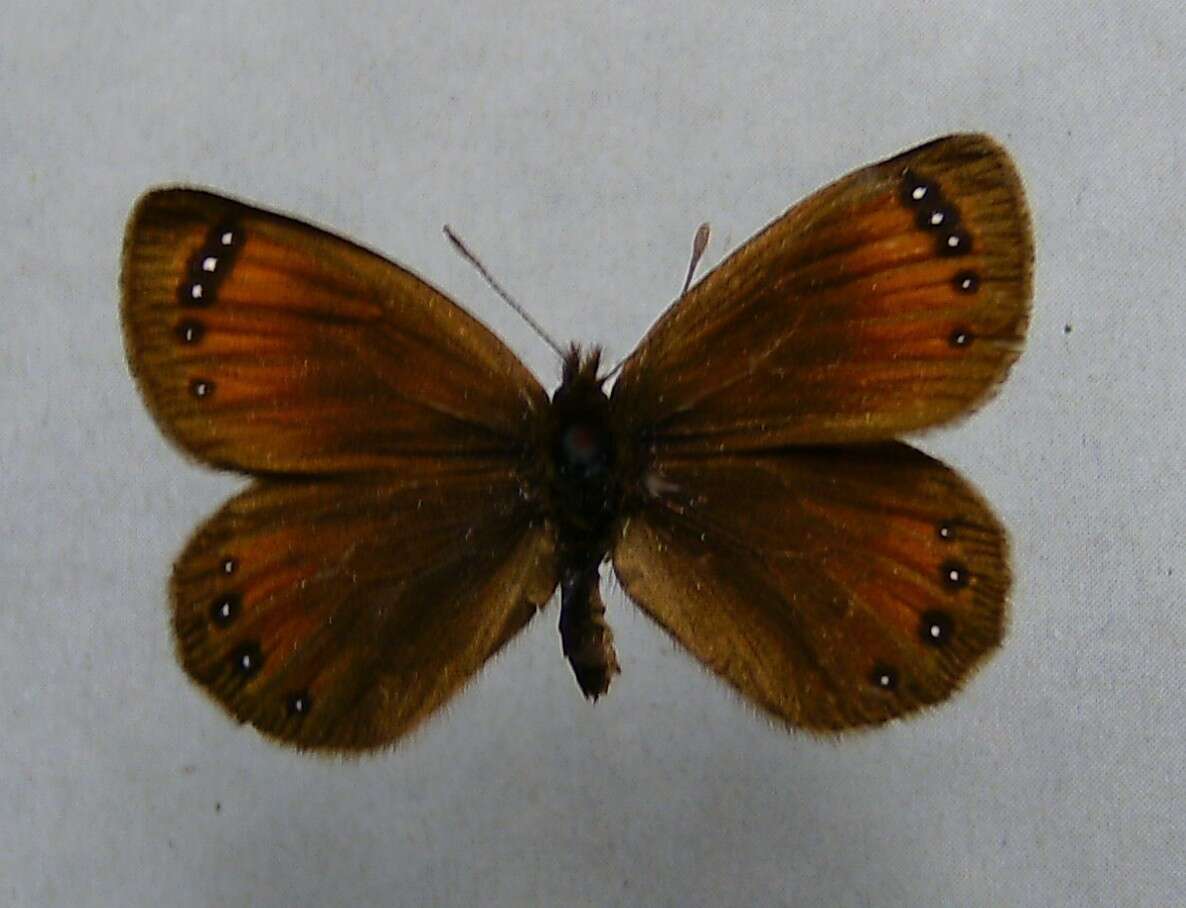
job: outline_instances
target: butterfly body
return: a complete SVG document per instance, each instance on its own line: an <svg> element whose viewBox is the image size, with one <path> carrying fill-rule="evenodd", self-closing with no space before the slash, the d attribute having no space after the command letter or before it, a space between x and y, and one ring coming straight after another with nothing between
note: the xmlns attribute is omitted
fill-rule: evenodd
<svg viewBox="0 0 1186 908"><path fill-rule="evenodd" d="M203 463L248 474L255 480L197 530L175 563L170 589L178 656L187 673L233 716L286 743L322 751L359 752L396 742L446 702L559 591L562 646L586 697L604 695L619 667L599 588L607 558L625 592L681 646L760 709L791 726L825 732L875 725L945 700L1003 639L1011 580L1005 531L985 501L954 471L896 438L964 416L993 394L1021 349L1031 301L1032 239L1022 185L1006 152L987 136L956 134L860 169L795 205L678 298L648 333L607 391L597 349L564 356L562 381L552 396L488 329L433 287L391 261L315 226L205 191L173 187L146 193L129 220L123 260L123 320L129 361L151 413L170 439Z"/></svg>
<svg viewBox="0 0 1186 908"><path fill-rule="evenodd" d="M552 396L550 412L551 491L549 517L556 531L561 601L560 628L563 652L569 660L584 695L595 699L607 692L613 676L620 671L600 592L600 567L609 555L615 530L623 512L624 479L629 477L620 467L630 459L621 449L612 424L610 401L603 388L604 381L598 374L601 352L595 348L586 356L574 344L563 364L563 381Z"/></svg>

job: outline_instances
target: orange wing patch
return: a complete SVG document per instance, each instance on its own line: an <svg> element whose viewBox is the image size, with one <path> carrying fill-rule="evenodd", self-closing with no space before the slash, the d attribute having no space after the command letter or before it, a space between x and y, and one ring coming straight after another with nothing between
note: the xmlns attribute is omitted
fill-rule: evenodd
<svg viewBox="0 0 1186 908"><path fill-rule="evenodd" d="M1021 184L1005 151L984 136L958 136L938 141L853 174L800 203L741 248L666 312L625 365L613 395L626 433L667 445L720 450L752 449L783 444L841 443L885 439L949 420L978 406L1001 380L1018 354L1027 322L1031 289L1032 240Z"/></svg>
<svg viewBox="0 0 1186 908"><path fill-rule="evenodd" d="M183 448L214 465L250 471L318 473L381 468L405 458L520 455L547 400L542 388L505 347L475 320L421 280L386 260L316 228L206 193L187 190L161 190L146 195L130 220L124 256L124 321L130 361L157 421Z"/></svg>
<svg viewBox="0 0 1186 908"><path fill-rule="evenodd" d="M615 569L627 593L684 647L760 707L789 723L817 731L881 723L947 698L1000 643L1004 630L1010 581L1005 533L984 501L950 469L904 444L797 450L732 457L660 458L654 469L665 478L667 493L627 521L613 553Z"/></svg>
<svg viewBox="0 0 1186 908"><path fill-rule="evenodd" d="M310 749L349 751L383 747L407 733L448 699L547 602L557 582L551 530L525 509L513 476L450 476L447 482L394 477L260 483L235 498L199 529L177 562L171 584L179 658L189 674L232 714L272 737Z"/></svg>

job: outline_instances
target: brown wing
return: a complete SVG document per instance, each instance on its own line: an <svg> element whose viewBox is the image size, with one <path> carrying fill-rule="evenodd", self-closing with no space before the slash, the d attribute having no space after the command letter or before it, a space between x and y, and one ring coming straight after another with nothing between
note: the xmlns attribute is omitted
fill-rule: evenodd
<svg viewBox="0 0 1186 908"><path fill-rule="evenodd" d="M520 447L534 416L546 406L545 392L516 358L482 325L423 281L385 259L310 225L205 192L165 188L148 193L138 203L128 225L123 256L123 320L130 364L157 423L183 448L210 464L252 472L322 473L385 467L412 457L503 455Z"/></svg>
<svg viewBox="0 0 1186 908"><path fill-rule="evenodd" d="M403 736L447 700L548 601L556 582L551 530L526 512L513 477L481 472L415 480L350 476L332 480L260 482L228 503L197 532L176 564L171 589L179 658L188 673L230 713L272 737L307 749L357 751L386 745Z"/></svg>
<svg viewBox="0 0 1186 908"><path fill-rule="evenodd" d="M624 433L654 438L658 444L691 446L706 450L766 448L783 444L832 443L882 439L941 423L977 406L1002 379L1021 348L1031 296L1032 237L1021 182L1006 152L986 136L957 134L855 172L800 203L738 250L665 313L625 364L612 396Z"/></svg>
<svg viewBox="0 0 1186 908"><path fill-rule="evenodd" d="M655 465L665 494L626 522L613 552L615 570L627 593L693 655L757 705L788 723L811 730L828 731L879 723L946 699L999 643L1003 635L1010 581L1004 531L980 496L951 469L902 443L794 450L732 457L666 458Z"/></svg>

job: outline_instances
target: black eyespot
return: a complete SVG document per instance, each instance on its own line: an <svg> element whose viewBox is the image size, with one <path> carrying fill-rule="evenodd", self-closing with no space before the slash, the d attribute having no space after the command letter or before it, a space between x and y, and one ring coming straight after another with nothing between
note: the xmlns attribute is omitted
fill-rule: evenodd
<svg viewBox="0 0 1186 908"><path fill-rule="evenodd" d="M957 327L949 336L949 342L951 346L959 348L968 347L974 338L973 332L965 328Z"/></svg>
<svg viewBox="0 0 1186 908"><path fill-rule="evenodd" d="M243 231L234 223L224 223L211 230L205 238L204 245L192 254L186 270L186 278L178 289L178 302L185 307L208 306L214 303L219 286L229 273L237 253L243 242Z"/></svg>
<svg viewBox="0 0 1186 908"><path fill-rule="evenodd" d="M969 578L967 568L959 562L951 560L943 563L940 568L940 577L946 586L953 589L960 589L968 586Z"/></svg>
<svg viewBox="0 0 1186 908"><path fill-rule="evenodd" d="M905 170L902 176L901 200L909 207L916 208L923 206L930 207L931 203L938 197L937 187L929 181L916 175L913 171Z"/></svg>
<svg viewBox="0 0 1186 908"><path fill-rule="evenodd" d="M236 648L231 654L230 659L232 670L242 678L249 679L258 673L263 663L263 655L258 642L249 641Z"/></svg>
<svg viewBox="0 0 1186 908"><path fill-rule="evenodd" d="M223 558L220 564L220 569L224 575L232 575L237 569L238 565L237 561L232 557L228 556Z"/></svg>
<svg viewBox="0 0 1186 908"><path fill-rule="evenodd" d="M977 292L980 286L980 279L978 273L972 270L968 269L957 272L953 279L953 285L957 292L968 294L973 294Z"/></svg>
<svg viewBox="0 0 1186 908"><path fill-rule="evenodd" d="M949 643L954 630L954 623L952 617L946 612L938 610L929 610L920 616L919 633L921 639L925 644L938 647Z"/></svg>
<svg viewBox="0 0 1186 908"><path fill-rule="evenodd" d="M956 210L949 205L941 204L935 204L921 207L916 217L916 223L919 228L930 231L951 231L956 225L959 219Z"/></svg>
<svg viewBox="0 0 1186 908"><path fill-rule="evenodd" d="M183 282L178 291L178 300L181 305L186 307L207 306L211 302L212 296L211 289L212 285L203 279L191 279Z"/></svg>
<svg viewBox="0 0 1186 908"><path fill-rule="evenodd" d="M959 229L941 232L938 250L939 255L947 257L968 254L972 249L971 239L967 233Z"/></svg>
<svg viewBox="0 0 1186 908"><path fill-rule="evenodd" d="M176 333L180 341L185 344L194 344L200 341L205 333L205 327L201 322L192 319L188 319L179 323L176 329Z"/></svg>
<svg viewBox="0 0 1186 908"><path fill-rule="evenodd" d="M885 691L893 691L897 689L898 683L898 674L895 669L883 663L878 663L872 670L869 677L870 682L876 687Z"/></svg>
<svg viewBox="0 0 1186 908"><path fill-rule="evenodd" d="M937 524L936 533L940 539L948 542L955 539L955 530L952 522L948 521Z"/></svg>
<svg viewBox="0 0 1186 908"><path fill-rule="evenodd" d="M235 251L242 246L243 234L239 226L232 222L225 222L212 230L205 247L211 250L226 250Z"/></svg>
<svg viewBox="0 0 1186 908"><path fill-rule="evenodd" d="M214 390L214 386L213 382L203 379L195 379L190 382L189 389L193 396L200 399L210 396Z"/></svg>
<svg viewBox="0 0 1186 908"><path fill-rule="evenodd" d="M289 717L302 717L308 714L311 708L311 699L307 691L297 691L289 694L286 698L285 704L287 713Z"/></svg>
<svg viewBox="0 0 1186 908"><path fill-rule="evenodd" d="M229 626L237 618L241 611L241 597L236 593L232 592L224 595L215 600L210 610L210 617L212 622L219 627Z"/></svg>

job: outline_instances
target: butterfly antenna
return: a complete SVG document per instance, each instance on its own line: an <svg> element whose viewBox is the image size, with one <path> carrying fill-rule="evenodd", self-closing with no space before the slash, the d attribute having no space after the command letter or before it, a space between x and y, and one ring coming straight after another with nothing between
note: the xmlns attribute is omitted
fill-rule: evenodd
<svg viewBox="0 0 1186 908"><path fill-rule="evenodd" d="M566 352L523 307L514 300L497 282L481 262L466 246L447 224L443 229L445 234L455 248L481 275L495 292L563 359L567 356Z"/></svg>
<svg viewBox="0 0 1186 908"><path fill-rule="evenodd" d="M706 222L700 225L694 237L691 257L684 285L681 293L681 297L689 290L695 270L707 246L710 235L710 225Z"/></svg>
<svg viewBox="0 0 1186 908"><path fill-rule="evenodd" d="M692 246L692 253L686 277L680 296L681 298L688 292L697 266L706 249L710 235L710 225L706 222L700 225L695 234ZM624 357L604 376L604 380L610 378L620 370L626 361Z"/></svg>

